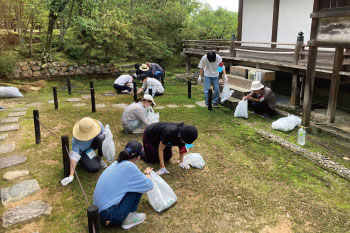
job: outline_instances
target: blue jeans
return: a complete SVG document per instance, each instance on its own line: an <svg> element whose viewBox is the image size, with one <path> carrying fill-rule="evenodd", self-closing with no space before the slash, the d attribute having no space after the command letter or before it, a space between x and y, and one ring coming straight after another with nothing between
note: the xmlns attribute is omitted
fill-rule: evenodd
<svg viewBox="0 0 350 233"><path fill-rule="evenodd" d="M213 104L216 103L217 105L218 101L220 92L219 89L219 77L210 77L204 76L204 91L205 103L208 104L208 89L210 89L212 83L214 88L214 93L212 102Z"/></svg>
<svg viewBox="0 0 350 233"><path fill-rule="evenodd" d="M157 79L158 80L160 80L163 75L163 72L161 71L155 71L155 74L154 72L153 77Z"/></svg>
<svg viewBox="0 0 350 233"><path fill-rule="evenodd" d="M112 206L107 209L100 212L100 218L103 223L107 222L105 221L110 221L110 225L121 225L130 212L136 212L139 203L142 195L142 193L131 192L127 192L124 196L121 201L117 204Z"/></svg>

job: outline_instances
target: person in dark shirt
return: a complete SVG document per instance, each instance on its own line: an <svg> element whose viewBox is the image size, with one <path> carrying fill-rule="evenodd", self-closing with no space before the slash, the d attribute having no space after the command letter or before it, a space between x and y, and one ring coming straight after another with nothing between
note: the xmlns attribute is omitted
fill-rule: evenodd
<svg viewBox="0 0 350 233"><path fill-rule="evenodd" d="M184 125L184 123L177 123L159 122L150 125L146 128L143 135L144 155L140 156L142 160L148 163L160 163L160 168L157 172L158 175L169 173L165 167L165 162L169 160L172 156L172 146L179 146L180 162L179 166L184 169L190 169L189 165L183 162L184 155L187 151L185 144L192 144L196 140L198 136L198 132L196 127L191 125Z"/></svg>
<svg viewBox="0 0 350 233"><path fill-rule="evenodd" d="M145 64L139 65L141 64L135 64L136 73L137 79L141 80L142 78L149 77L153 77L152 71L151 71L149 67Z"/></svg>

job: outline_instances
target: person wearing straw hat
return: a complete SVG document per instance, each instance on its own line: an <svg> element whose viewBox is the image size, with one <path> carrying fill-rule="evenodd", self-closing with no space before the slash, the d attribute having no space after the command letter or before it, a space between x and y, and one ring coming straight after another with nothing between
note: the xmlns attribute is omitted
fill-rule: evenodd
<svg viewBox="0 0 350 233"><path fill-rule="evenodd" d="M147 94L145 94L142 99L139 100L127 106L122 115L121 120L124 131L125 132L129 134L134 133L143 133L143 131L144 127L149 125L150 124L147 120L147 115L150 110L151 112L151 107L152 105L156 105L152 96Z"/></svg>
<svg viewBox="0 0 350 233"><path fill-rule="evenodd" d="M150 69L147 64L143 64L140 66L139 64L138 67L136 70L137 77L138 79L142 79L144 77L153 77L152 71ZM135 66L136 68L136 63Z"/></svg>
<svg viewBox="0 0 350 233"><path fill-rule="evenodd" d="M154 78L158 80L161 80L161 78L164 74L164 70L163 69L159 64L155 63L146 62L146 64L150 69Z"/></svg>
<svg viewBox="0 0 350 233"><path fill-rule="evenodd" d="M75 169L78 162L83 168L89 172L97 172L101 168L107 167L107 164L103 161L102 156L102 144L105 138L104 133L104 128L101 122L96 120L89 117L85 117L80 120L74 125L73 130L72 149L69 155L70 161L70 176L63 179L60 183L64 186L68 184L73 181ZM97 154L93 151L97 149L99 154Z"/></svg>
<svg viewBox="0 0 350 233"><path fill-rule="evenodd" d="M145 94L149 94L150 91L148 90L152 89L152 96L158 96L163 94L164 92L164 88L160 81L159 81L156 79L148 77L143 76L141 80L142 80L143 84L141 88L138 90L137 94L141 94L143 91Z"/></svg>
<svg viewBox="0 0 350 233"><path fill-rule="evenodd" d="M148 167L142 173L136 165L142 153L142 144L137 141L133 140L126 144L124 150L120 152L116 162L114 162L102 173L97 182L94 193L93 198L94 205L98 206L100 219L104 225L109 226L121 225L122 229L129 229L143 222L146 218L145 213L136 213L142 194L147 192L153 189L153 185L150 174L152 169Z"/></svg>
<svg viewBox="0 0 350 233"><path fill-rule="evenodd" d="M275 108L276 104L276 100L275 96L273 92L270 88L266 87L259 81L253 81L251 87L251 93L243 98L243 100L247 100L249 101L249 105L253 108L254 112L261 115L265 117L269 117L275 115L276 113Z"/></svg>
<svg viewBox="0 0 350 233"><path fill-rule="evenodd" d="M165 167L165 163L171 159L172 155L172 146L179 146L180 162L179 166L184 169L188 169L191 167L183 161L185 153L187 152L186 144L192 144L196 140L198 136L198 132L196 127L192 125L184 125L184 123L178 123L158 122L150 125L146 128L143 134L144 155L140 156L142 160L148 163L160 163L160 168L157 172L158 175L169 173Z"/></svg>

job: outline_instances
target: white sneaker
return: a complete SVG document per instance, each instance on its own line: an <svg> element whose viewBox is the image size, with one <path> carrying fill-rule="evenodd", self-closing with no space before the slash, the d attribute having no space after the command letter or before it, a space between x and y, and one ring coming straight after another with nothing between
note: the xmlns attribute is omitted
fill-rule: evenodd
<svg viewBox="0 0 350 233"><path fill-rule="evenodd" d="M146 215L144 213L130 212L126 218L123 222L121 227L126 230L131 228L141 223L146 219Z"/></svg>
<svg viewBox="0 0 350 233"><path fill-rule="evenodd" d="M107 168L108 165L106 164L102 158L101 157L100 164L100 168Z"/></svg>
<svg viewBox="0 0 350 233"><path fill-rule="evenodd" d="M144 128L138 128L134 130L133 133L134 134L142 134L144 132Z"/></svg>
<svg viewBox="0 0 350 233"><path fill-rule="evenodd" d="M160 176L164 174L168 174L169 173L166 168L162 168L160 169L155 173Z"/></svg>

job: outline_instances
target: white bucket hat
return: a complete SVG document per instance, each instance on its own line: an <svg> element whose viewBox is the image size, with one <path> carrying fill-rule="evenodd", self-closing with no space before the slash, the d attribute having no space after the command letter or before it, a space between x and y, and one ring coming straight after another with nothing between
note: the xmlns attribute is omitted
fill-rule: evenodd
<svg viewBox="0 0 350 233"><path fill-rule="evenodd" d="M146 65L148 64L142 64L139 69L142 71L148 71L149 69L150 68Z"/></svg>
<svg viewBox="0 0 350 233"><path fill-rule="evenodd" d="M254 91L259 90L263 88L264 88L264 87L263 83L262 85L260 81L253 81L251 87L251 91Z"/></svg>
<svg viewBox="0 0 350 233"><path fill-rule="evenodd" d="M89 117L84 117L75 124L73 128L73 136L77 139L81 141L87 141L92 139L98 135L101 131L101 127L100 123L96 120Z"/></svg>
<svg viewBox="0 0 350 233"><path fill-rule="evenodd" d="M154 101L154 100L152 96L148 94L146 94L143 96L143 100L147 100L152 101L153 105L157 105L156 104Z"/></svg>

